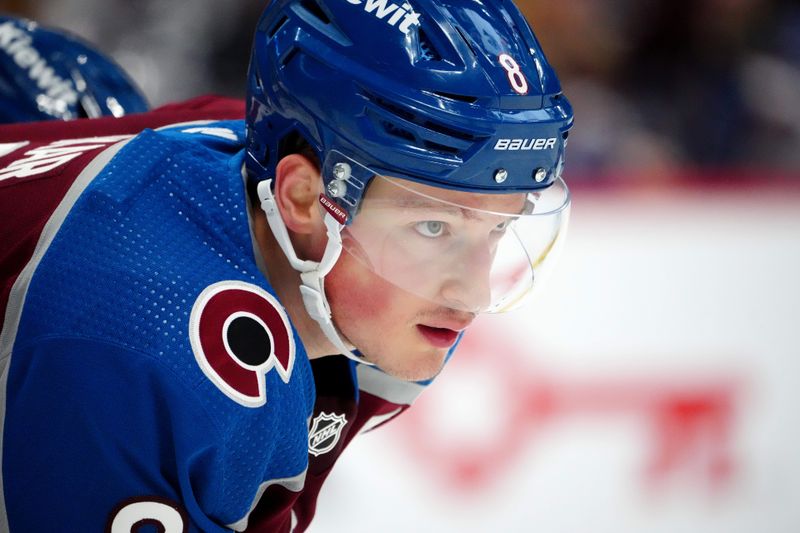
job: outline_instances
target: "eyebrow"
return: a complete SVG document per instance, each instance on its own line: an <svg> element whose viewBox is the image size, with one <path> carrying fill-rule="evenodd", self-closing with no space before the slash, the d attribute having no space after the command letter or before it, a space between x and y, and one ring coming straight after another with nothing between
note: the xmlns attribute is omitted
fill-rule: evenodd
<svg viewBox="0 0 800 533"><path fill-rule="evenodd" d="M460 216L467 220L478 219L479 215L472 209L458 206L425 198L400 197L393 199L375 199L374 201L391 204L393 207L409 209L432 210L430 211L445 212Z"/></svg>
<svg viewBox="0 0 800 533"><path fill-rule="evenodd" d="M454 215L458 215L467 220L475 220L481 218L480 213L499 216L510 217L516 219L525 214L529 204L530 200L526 199L520 211L516 213L498 211L494 211L485 209L464 207L442 200L431 199L424 196L402 196L391 199L387 198L376 198L371 201L390 204L399 208L416 209L429 209L434 211L450 213Z"/></svg>

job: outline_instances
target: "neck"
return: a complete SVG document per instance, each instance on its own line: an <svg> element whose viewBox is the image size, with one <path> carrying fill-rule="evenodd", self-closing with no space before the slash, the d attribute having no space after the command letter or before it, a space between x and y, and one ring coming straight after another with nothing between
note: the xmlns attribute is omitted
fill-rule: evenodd
<svg viewBox="0 0 800 533"><path fill-rule="evenodd" d="M271 231L267 222L264 212L256 205L253 209L253 229L256 241L264 263L269 281L279 300L286 310L302 341L309 359L315 359L326 355L335 354L340 352L328 339L322 331L316 321L309 316L304 305L299 288L301 284L299 273L292 268Z"/></svg>

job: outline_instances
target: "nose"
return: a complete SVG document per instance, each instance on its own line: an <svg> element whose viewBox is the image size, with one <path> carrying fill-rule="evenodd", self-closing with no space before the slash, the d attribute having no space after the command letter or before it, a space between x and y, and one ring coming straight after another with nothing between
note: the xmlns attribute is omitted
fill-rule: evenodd
<svg viewBox="0 0 800 533"><path fill-rule="evenodd" d="M477 313L488 308L491 303L491 269L493 261L493 254L486 244L472 246L465 254L459 255L442 283L441 290L442 299L448 307L473 313Z"/></svg>

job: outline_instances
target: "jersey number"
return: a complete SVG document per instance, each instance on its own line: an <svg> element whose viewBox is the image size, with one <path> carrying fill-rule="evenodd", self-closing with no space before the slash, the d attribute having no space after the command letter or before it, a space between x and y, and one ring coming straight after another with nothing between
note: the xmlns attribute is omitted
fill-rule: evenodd
<svg viewBox="0 0 800 533"><path fill-rule="evenodd" d="M527 94L529 88L528 83L524 75L521 71L519 65L514 58L507 54L505 53L499 55L499 62L506 72L511 86L514 91L521 95Z"/></svg>

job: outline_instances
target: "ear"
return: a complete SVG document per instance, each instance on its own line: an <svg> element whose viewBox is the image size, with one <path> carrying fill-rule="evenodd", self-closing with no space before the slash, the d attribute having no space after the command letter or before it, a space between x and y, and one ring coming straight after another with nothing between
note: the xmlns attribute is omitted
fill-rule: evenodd
<svg viewBox="0 0 800 533"><path fill-rule="evenodd" d="M278 208L286 226L292 233L309 235L313 233L323 222L317 205L321 187L321 180L319 172L313 164L305 157L299 154L291 154L282 158L277 165L274 192Z"/></svg>

